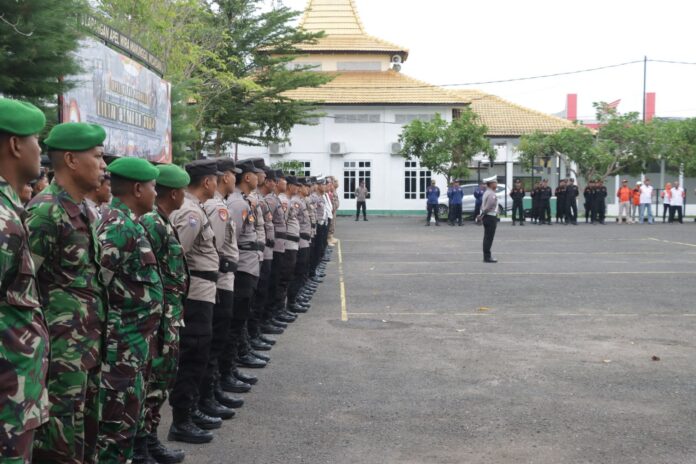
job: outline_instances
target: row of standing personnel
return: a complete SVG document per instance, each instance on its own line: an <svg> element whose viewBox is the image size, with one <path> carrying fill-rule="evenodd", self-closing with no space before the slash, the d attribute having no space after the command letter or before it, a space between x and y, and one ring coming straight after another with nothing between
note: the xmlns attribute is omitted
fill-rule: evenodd
<svg viewBox="0 0 696 464"><path fill-rule="evenodd" d="M205 160L188 164L185 171L174 165L153 166L144 159L119 158L106 167L103 157L104 129L94 124L70 123L54 126L45 142L54 172L54 181L24 208L17 192L39 174L41 149L37 135L45 125L44 113L28 103L0 98L0 280L0 450L3 463L182 462L184 453L165 448L156 436L161 409L168 395L175 415L169 439L198 443L208 442L223 419L231 418L243 401L227 394L248 391L257 379L240 371L237 366L263 368L270 359L259 352L276 343L264 334L278 334L302 312L306 312L331 254L326 242L338 196L323 194L328 184L296 179L264 166L262 160ZM110 173L113 198L107 207L97 208L85 201L103 183L104 169Z"/></svg>
<svg viewBox="0 0 696 464"><path fill-rule="evenodd" d="M531 217L532 223L541 225L545 224L552 225L551 197L556 196L556 222L560 223L577 225L578 216L577 203L580 189L575 184L575 180L571 178L560 182L555 191L550 187L545 179L536 183L530 194L532 200L531 211ZM585 221L595 224L604 224L606 213L606 200L608 193L607 189L601 180L588 183L583 192L585 215ZM517 180L509 194L513 201L512 210L513 226L517 223L524 226L525 220L525 213L523 201L526 195L526 191L522 185L521 181Z"/></svg>

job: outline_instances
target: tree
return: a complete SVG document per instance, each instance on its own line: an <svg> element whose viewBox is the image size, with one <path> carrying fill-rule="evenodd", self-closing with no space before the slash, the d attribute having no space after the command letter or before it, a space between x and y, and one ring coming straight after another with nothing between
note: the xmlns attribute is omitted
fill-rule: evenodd
<svg viewBox="0 0 696 464"><path fill-rule="evenodd" d="M306 67L292 67L288 65L298 54L297 45L314 41L323 35L307 32L292 25L299 13L281 5L270 10L262 10L263 0L209 0L208 5L216 30L220 31L221 40L214 52L215 56L207 60L199 75L205 84L201 89L199 111L203 136L200 147L218 154L236 144L261 146L284 140L295 125L302 124L320 115L316 104L290 99L283 94L287 91L302 87L315 87L332 80L328 75L311 71Z"/></svg>
<svg viewBox="0 0 696 464"><path fill-rule="evenodd" d="M602 179L619 174L639 174L650 162L655 160L658 147L653 126L644 124L639 119L637 113L620 114L603 103L594 103L601 126L596 132L582 126L567 128L551 134L535 133L523 136L520 141L519 148L523 165L530 169L534 160L559 156L568 164L575 163L578 168L578 173L586 179Z"/></svg>
<svg viewBox="0 0 696 464"><path fill-rule="evenodd" d="M402 144L401 155L408 160L417 159L422 166L434 172L445 176L448 184L455 178L467 177L469 173L469 164L476 155L483 153L493 161L495 153L489 140L486 136L488 128L480 122L478 116L469 109L464 109L459 118L454 119L451 123L443 119L438 115L431 121L415 120L405 127L399 139Z"/></svg>
<svg viewBox="0 0 696 464"><path fill-rule="evenodd" d="M687 120L658 121L654 122L658 148L657 152L661 159L665 161L667 170L677 172L682 172L687 176L696 176L696 118L686 119Z"/></svg>
<svg viewBox="0 0 696 464"><path fill-rule="evenodd" d="M33 0L13 1L5 0L0 7L0 70L0 92L3 96L29 100L45 109L57 103L57 97L75 84L69 80L63 80L63 76L77 75L81 66L72 52L77 49L82 33L78 25L78 15L86 10L86 4L81 0ZM48 120L56 120L54 116Z"/></svg>
<svg viewBox="0 0 696 464"><path fill-rule="evenodd" d="M280 161L273 163L271 167L276 170L278 169L282 170L284 174L289 175L296 173L304 172L305 168L304 164L300 161L292 160L286 161Z"/></svg>

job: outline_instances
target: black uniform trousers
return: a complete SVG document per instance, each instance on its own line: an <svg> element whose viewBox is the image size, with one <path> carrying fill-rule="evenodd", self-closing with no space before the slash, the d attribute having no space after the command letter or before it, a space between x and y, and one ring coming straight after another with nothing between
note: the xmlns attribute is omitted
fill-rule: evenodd
<svg viewBox="0 0 696 464"><path fill-rule="evenodd" d="M604 222L605 220L606 208L606 204L603 198L595 200L592 206L592 222Z"/></svg>
<svg viewBox="0 0 696 464"><path fill-rule="evenodd" d="M310 270L310 275L314 276L317 268L323 257L326 249L328 238L328 225L318 225L316 235L312 243L312 249L311 258L312 260Z"/></svg>
<svg viewBox="0 0 696 464"><path fill-rule="evenodd" d="M310 250L308 246L304 248L300 248L297 254L297 258L293 277L288 286L287 301L289 305L295 303L297 295L304 284L306 275L308 272Z"/></svg>
<svg viewBox="0 0 696 464"><path fill-rule="evenodd" d="M543 223L545 222L549 224L551 223L551 214L550 199L541 199L540 205L539 220Z"/></svg>
<svg viewBox="0 0 696 464"><path fill-rule="evenodd" d="M231 323L233 315L234 303L234 292L225 290L217 290L217 302L214 306L213 310L212 333L211 345L206 374L201 384L201 388L211 384L219 370L219 361L225 351L227 351L231 336Z"/></svg>
<svg viewBox="0 0 696 464"><path fill-rule="evenodd" d="M291 281L294 279L298 256L298 250L290 250L286 249L283 257L278 284L274 298L274 313L278 313L285 309L286 302L288 298L289 288Z"/></svg>
<svg viewBox="0 0 696 464"><path fill-rule="evenodd" d="M450 216L449 221L451 223L457 222L457 224L462 225L462 203L458 204L450 204L449 209Z"/></svg>
<svg viewBox="0 0 696 464"><path fill-rule="evenodd" d="M276 307L278 299L280 298L279 293L280 280L284 257L285 253L274 252L268 290L268 296L266 300L264 311L266 321L272 318L274 314L274 308Z"/></svg>
<svg viewBox="0 0 696 464"><path fill-rule="evenodd" d="M434 217L437 224L439 221L439 215L438 206L440 205L434 204L427 204L427 217L426 222L430 224L431 218L434 214Z"/></svg>
<svg viewBox="0 0 696 464"><path fill-rule="evenodd" d="M577 217L578 213L577 208L577 201L574 199L567 202L565 210L566 215L565 219L566 223L577 223Z"/></svg>
<svg viewBox="0 0 696 464"><path fill-rule="evenodd" d="M497 226L497 217L488 215L484 215L483 220L482 218L484 228L483 251L484 259L489 259L492 257L491 250L495 235Z"/></svg>
<svg viewBox="0 0 696 464"><path fill-rule="evenodd" d="M356 218L356 220L359 219L360 213L362 209L363 218L366 219L366 201L357 201Z"/></svg>
<svg viewBox="0 0 696 464"><path fill-rule="evenodd" d="M169 400L171 408L190 411L196 404L199 396L199 386L203 377L206 375L212 339L212 317L215 304L196 300L186 299L184 303L184 319L185 327L181 328L180 337L179 364L176 379Z"/></svg>
<svg viewBox="0 0 696 464"><path fill-rule="evenodd" d="M561 221L565 220L566 214L566 199L564 195L563 197L559 198L557 196L556 213L556 219L558 223L559 219Z"/></svg>
<svg viewBox="0 0 696 464"><path fill-rule="evenodd" d="M260 272L252 303L252 313L250 321L257 327L262 323L265 318L265 309L267 300L269 299L268 294L270 286L273 260L265 260L261 262Z"/></svg>
<svg viewBox="0 0 696 464"><path fill-rule="evenodd" d="M521 223L525 221L523 203L522 199L514 199L512 207L512 218L513 222L519 221Z"/></svg>
<svg viewBox="0 0 696 464"><path fill-rule="evenodd" d="M680 223L683 223L683 210L682 206L670 206L669 215L669 223L673 223L675 221L675 217L678 217L677 221Z"/></svg>

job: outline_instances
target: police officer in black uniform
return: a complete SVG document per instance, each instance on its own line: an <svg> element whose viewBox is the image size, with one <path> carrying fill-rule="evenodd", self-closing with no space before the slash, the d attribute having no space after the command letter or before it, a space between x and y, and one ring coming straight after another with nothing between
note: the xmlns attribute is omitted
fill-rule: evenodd
<svg viewBox="0 0 696 464"><path fill-rule="evenodd" d="M521 224L519 225L524 226L525 222L523 203L523 200L525 196L525 191L519 179L515 183L514 187L510 193L510 197L511 197L513 201L512 212L512 225L515 226L517 220Z"/></svg>
<svg viewBox="0 0 696 464"><path fill-rule="evenodd" d="M541 185L538 181L533 187L531 192L532 204L532 223L537 224L540 217L540 197Z"/></svg>
<svg viewBox="0 0 696 464"><path fill-rule="evenodd" d="M540 225L545 223L552 226L551 217L551 213L550 200L553 193L552 189L548 185L548 181L544 178L540 191Z"/></svg>
<svg viewBox="0 0 696 464"><path fill-rule="evenodd" d="M594 200L594 181L589 181L583 192L584 200L585 218L585 222L588 223L592 217L592 213Z"/></svg>
<svg viewBox="0 0 696 464"><path fill-rule="evenodd" d="M557 200L556 205L556 223L563 222L565 217L566 195L566 180L564 179L559 181L559 185L555 190L555 195Z"/></svg>
<svg viewBox="0 0 696 464"><path fill-rule="evenodd" d="M595 187L594 192L593 217L593 224L598 222L603 225L605 224L606 204L606 198L608 194L607 189L603 184L603 180L598 180Z"/></svg>
<svg viewBox="0 0 696 464"><path fill-rule="evenodd" d="M577 198L579 195L579 190L573 178L570 178L566 186L566 201L565 210L566 214L565 221L566 224L570 224L577 225Z"/></svg>

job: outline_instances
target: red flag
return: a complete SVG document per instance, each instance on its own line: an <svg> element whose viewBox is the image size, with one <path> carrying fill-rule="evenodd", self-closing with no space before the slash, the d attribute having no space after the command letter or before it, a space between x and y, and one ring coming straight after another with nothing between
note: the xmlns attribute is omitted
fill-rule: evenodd
<svg viewBox="0 0 696 464"><path fill-rule="evenodd" d="M621 101L621 99L619 99L615 101L610 103L607 103L607 108L616 109L617 109Z"/></svg>

